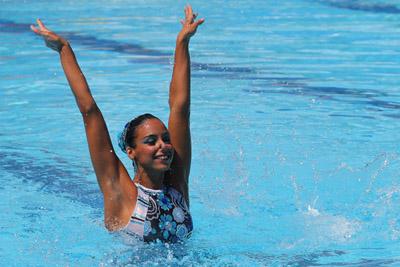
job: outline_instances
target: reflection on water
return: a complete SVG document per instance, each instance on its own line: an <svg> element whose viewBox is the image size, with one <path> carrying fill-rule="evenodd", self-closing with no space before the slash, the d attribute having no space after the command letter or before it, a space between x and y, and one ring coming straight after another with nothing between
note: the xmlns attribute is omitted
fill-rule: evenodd
<svg viewBox="0 0 400 267"><path fill-rule="evenodd" d="M0 164L3 170L17 177L25 183L34 183L39 192L44 192L62 196L92 207L97 208L102 207L102 201L95 181L89 182L82 179L82 175L93 172L89 169L83 170L81 166L74 166L82 170L78 172L72 169L73 164L64 160L58 156L47 155L37 156L41 154L38 150L34 156L27 154L20 150L10 147L3 147L3 151L0 151ZM52 156L50 161L45 157Z"/></svg>
<svg viewBox="0 0 400 267"><path fill-rule="evenodd" d="M276 81L275 83L263 84L258 84L248 89L242 89L246 92L260 94L268 96L272 94L284 94L318 98L320 100L327 100L364 106L363 108L378 112L382 112L386 114L383 115L391 116L397 118L400 107L400 102L387 100L389 101L375 99L380 97L384 97L388 99L397 99L398 97L378 90L370 89L347 88L333 87L309 86L305 83L293 82L286 82ZM363 118L375 118L371 116L348 114L343 116L355 116ZM392 110L396 111L396 114L385 113ZM336 114L335 116L340 116Z"/></svg>
<svg viewBox="0 0 400 267"><path fill-rule="evenodd" d="M332 6L338 8L353 10L357 11L361 11L377 13L398 14L400 14L400 9L397 5L393 4L385 3L379 3L378 1L374 0L319 0L318 2Z"/></svg>
<svg viewBox="0 0 400 267"><path fill-rule="evenodd" d="M379 108L379 112L386 109L400 109L400 102L375 99L377 97L398 98L398 95L392 95L382 91L372 89L360 88L347 88L327 86L312 86L304 82L302 78L284 77L264 77L259 75L255 76L252 74L261 72L257 68L229 66L222 64L192 62L193 71L201 71L192 77L209 78L238 79L243 80L260 81L269 82L264 84L260 83L254 85L249 89L242 89L246 92L269 94L285 94L317 97L323 99L360 104L357 99L363 99L361 104L370 105ZM138 44L127 43L85 35L69 32L59 32L73 43L83 46L91 50L108 51L139 56L128 60L134 64L170 64L172 55L173 54L162 51L152 49L148 49ZM398 11L399 9L393 5L376 4L370 3L364 4L360 1L350 1L352 2L337 0L339 1L320 1L337 7L368 11L381 12ZM23 23L16 23L10 20L0 19L0 32L23 33L29 32L29 24ZM396 114L384 114L389 117L396 118L400 115ZM355 97L356 99L350 100L342 97ZM340 96L340 98L335 98L335 96Z"/></svg>

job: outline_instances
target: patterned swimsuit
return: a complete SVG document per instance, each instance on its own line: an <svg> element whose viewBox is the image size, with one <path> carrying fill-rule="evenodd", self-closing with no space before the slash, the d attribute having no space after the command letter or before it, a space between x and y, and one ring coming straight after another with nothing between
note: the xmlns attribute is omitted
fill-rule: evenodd
<svg viewBox="0 0 400 267"><path fill-rule="evenodd" d="M171 187L166 187L161 190L155 190L147 188L139 184L135 184L138 190L138 195L135 208L128 224L124 229L126 233L138 236L146 242L150 242L158 240L165 242L175 242L186 239L190 236L193 229L192 219L186 202L183 197L178 191Z"/></svg>

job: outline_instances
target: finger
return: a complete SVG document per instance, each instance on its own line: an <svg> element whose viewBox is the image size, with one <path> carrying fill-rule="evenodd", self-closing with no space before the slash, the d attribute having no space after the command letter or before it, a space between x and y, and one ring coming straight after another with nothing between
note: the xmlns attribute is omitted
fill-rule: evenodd
<svg viewBox="0 0 400 267"><path fill-rule="evenodd" d="M45 26L40 19L37 19L37 22L40 28L40 30L44 31L48 31L48 30Z"/></svg>
<svg viewBox="0 0 400 267"><path fill-rule="evenodd" d="M35 33L39 35L41 35L41 31L34 26L35 25L30 25L31 30Z"/></svg>
<svg viewBox="0 0 400 267"><path fill-rule="evenodd" d="M37 19L36 21L39 26L40 30L41 29L45 28L44 25L40 19Z"/></svg>
<svg viewBox="0 0 400 267"><path fill-rule="evenodd" d="M185 16L185 20L187 20L189 15L188 10L188 6L185 6L184 10Z"/></svg>
<svg viewBox="0 0 400 267"><path fill-rule="evenodd" d="M206 19L203 18L199 19L199 20L195 22L196 27L199 25L203 24L205 20Z"/></svg>
<svg viewBox="0 0 400 267"><path fill-rule="evenodd" d="M188 22L191 22L189 23L193 22L194 18L193 12L190 6L189 5L188 12L188 17L187 18Z"/></svg>
<svg viewBox="0 0 400 267"><path fill-rule="evenodd" d="M187 6L189 15L193 15L193 11L191 6L189 3Z"/></svg>

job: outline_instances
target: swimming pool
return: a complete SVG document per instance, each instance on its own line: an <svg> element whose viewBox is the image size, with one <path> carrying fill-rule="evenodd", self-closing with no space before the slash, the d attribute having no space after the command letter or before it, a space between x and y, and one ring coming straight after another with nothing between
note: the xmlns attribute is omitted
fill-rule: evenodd
<svg viewBox="0 0 400 267"><path fill-rule="evenodd" d="M147 245L108 233L103 226L102 200L91 166L81 120L55 53L46 48L41 40L29 31L29 26L38 16L51 28L69 38L96 99L103 112L115 145L117 134L129 119L146 111L167 120L167 92L172 68L171 63L175 38L185 1L155 1L149 4L144 1L93 1L82 6L81 1L44 1L17 4L2 0L0 12L0 124L0 199L0 238L0 266L144 266L148 265L219 266L400 266L400 184L399 180L400 158L399 142L400 94L399 83L400 59L399 32L400 5L395 1L284 0L277 1L234 1L190 2L206 21L192 41L192 131L193 153L191 180L191 207L195 228L192 238L183 245ZM119 152L120 157L128 167L128 160Z"/></svg>

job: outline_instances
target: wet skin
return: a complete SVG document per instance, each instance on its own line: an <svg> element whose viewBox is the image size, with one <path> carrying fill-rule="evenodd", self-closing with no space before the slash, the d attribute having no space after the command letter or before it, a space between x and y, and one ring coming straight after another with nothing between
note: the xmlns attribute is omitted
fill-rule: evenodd
<svg viewBox="0 0 400 267"><path fill-rule="evenodd" d="M136 134L134 142L135 148L127 147L127 153L130 159L134 160L138 170L135 179L144 182L142 176L155 177L151 179L153 184L158 187L163 185L164 175L165 171L169 170L173 159L174 151L170 139L169 132L163 123L157 119L148 119L138 127L135 132Z"/></svg>

